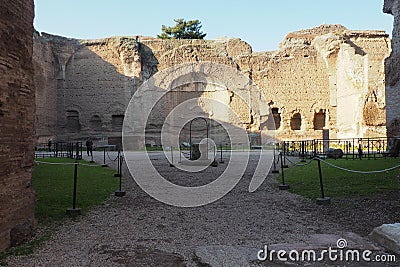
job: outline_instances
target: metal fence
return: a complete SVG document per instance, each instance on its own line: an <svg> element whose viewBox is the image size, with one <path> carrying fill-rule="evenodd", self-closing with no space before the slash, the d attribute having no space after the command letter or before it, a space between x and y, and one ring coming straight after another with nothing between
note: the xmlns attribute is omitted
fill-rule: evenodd
<svg viewBox="0 0 400 267"><path fill-rule="evenodd" d="M329 153L336 149L340 149L343 153L343 158L349 159L364 158L377 158L390 156L391 157L396 157L399 155L400 145L400 137L378 137L376 138L357 138L335 139L324 140L324 139L305 140L299 141L283 141L277 144L276 149L287 155L308 158L312 158L316 156L328 157Z"/></svg>
<svg viewBox="0 0 400 267"><path fill-rule="evenodd" d="M82 159L82 153L83 149L82 142L57 142L55 143L45 143L37 144L35 147L35 158L60 157L79 159L77 160Z"/></svg>

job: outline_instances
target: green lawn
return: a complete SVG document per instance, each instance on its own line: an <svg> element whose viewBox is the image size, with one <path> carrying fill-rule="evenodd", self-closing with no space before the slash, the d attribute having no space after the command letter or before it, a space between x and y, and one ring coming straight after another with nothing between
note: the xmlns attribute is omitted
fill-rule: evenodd
<svg viewBox="0 0 400 267"><path fill-rule="evenodd" d="M74 165L54 165L40 164L35 166L33 177L33 184L38 196L38 203L36 209L36 217L39 223L44 224L50 223L64 219L66 215L65 214L67 208L72 208L73 185L74 171ZM77 201L76 206L81 209L84 214L92 207L100 204L116 190L118 186L118 179L112 176L116 171L108 167L104 168L92 163L98 167L93 167L78 165L77 186ZM74 160L62 158L52 158L50 159L41 159L37 161L57 163L72 163ZM90 164L84 161L78 161L85 164Z"/></svg>
<svg viewBox="0 0 400 267"><path fill-rule="evenodd" d="M11 248L3 252L0 252L0 265L4 265L6 258L10 255L25 255L33 253L34 249L50 237L51 233L56 230L59 223L68 218L66 215L66 208L72 208L74 165L54 165L40 164L34 166L33 181L33 185L37 195L38 201L35 213L37 219L42 229L41 234L29 242L20 246ZM100 204L109 197L111 193L117 190L119 183L119 179L114 177L115 170L107 167L92 167L79 165L77 179L77 208L81 208L84 215L91 208ZM58 163L73 163L74 160L63 158L48 158L46 159L38 159L36 161ZM84 164L91 164L84 161L78 161Z"/></svg>
<svg viewBox="0 0 400 267"><path fill-rule="evenodd" d="M395 190L399 190L399 181L397 177L399 173L400 169L393 170L388 172L373 174L364 174L352 173L337 169L321 162L321 166L325 196L333 197L354 196L363 196L377 194ZM312 163L306 166L290 166L289 169L284 169L285 183L290 185L290 191L297 194L313 199L321 196L317 161L313 161ZM346 169L368 171L386 169L400 164L400 159L387 158L389 159L379 159L375 160L371 159L355 160L348 160L342 159L334 160L330 159L326 161ZM280 173L279 181L282 182L282 176Z"/></svg>

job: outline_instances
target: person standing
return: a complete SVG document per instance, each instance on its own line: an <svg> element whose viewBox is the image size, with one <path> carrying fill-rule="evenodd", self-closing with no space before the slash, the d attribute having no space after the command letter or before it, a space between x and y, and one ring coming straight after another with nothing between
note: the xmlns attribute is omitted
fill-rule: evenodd
<svg viewBox="0 0 400 267"><path fill-rule="evenodd" d="M52 142L52 140L50 139L48 139L48 152L51 152Z"/></svg>
<svg viewBox="0 0 400 267"><path fill-rule="evenodd" d="M358 152L359 159L361 160L363 156L363 152L362 145L361 141L359 141Z"/></svg>
<svg viewBox="0 0 400 267"><path fill-rule="evenodd" d="M90 137L86 140L87 156L91 156L93 160L93 142L91 138Z"/></svg>

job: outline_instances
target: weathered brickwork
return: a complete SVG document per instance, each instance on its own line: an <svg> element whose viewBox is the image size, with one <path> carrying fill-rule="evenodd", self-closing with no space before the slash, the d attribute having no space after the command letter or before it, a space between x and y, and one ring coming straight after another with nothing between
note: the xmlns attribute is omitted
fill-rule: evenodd
<svg viewBox="0 0 400 267"><path fill-rule="evenodd" d="M54 74L57 90L57 109L47 109L46 118L39 114L37 119L46 122L37 127L37 137L43 139L55 134L59 140L84 138L89 135L95 138L120 136L120 126L126 106L134 92L143 82L157 72L182 63L208 61L227 65L239 70L254 81L258 88L263 92L279 126L275 131L278 138L285 139L321 138L323 129L329 130L331 137L353 137L382 136L386 135L385 120L385 79L384 62L390 51L390 40L384 31L351 31L340 25L322 25L313 29L303 30L288 34L277 51L255 53L249 44L239 39L197 40L163 40L140 36L130 37L117 37L98 40L73 40L44 34L34 42L39 42L35 65L41 64L41 56L45 56L48 72L42 81ZM263 127L257 117L237 96L220 92L213 95L237 111L249 131L256 131ZM166 110L172 109L164 104L159 104L159 117L155 116L151 127L160 128ZM52 81L47 84L42 82L40 90L49 92L53 90ZM49 64L51 60L46 56L48 48L52 50L54 55L54 68ZM184 89L189 92L184 95L181 89L179 102L187 99L190 90ZM38 106L45 107L40 96L37 100ZM51 125L56 125L55 130L48 131ZM50 73L55 69L56 73Z"/></svg>
<svg viewBox="0 0 400 267"><path fill-rule="evenodd" d="M55 77L55 60L52 47L49 43L45 42L43 37L40 37L35 31L34 38L34 49L33 59L35 72L34 79L36 87L36 98L41 100L36 102L36 114L35 118L36 132L41 135L42 142L47 142L47 140L55 138L56 132L56 113L51 111L57 110L57 83Z"/></svg>
<svg viewBox="0 0 400 267"><path fill-rule="evenodd" d="M390 56L386 61L386 86L387 114L386 118L387 122L387 131L389 136L400 136L400 105L399 107L400 99L400 28L400 0L385 0L384 5L383 12L394 15L394 20L392 36L392 52Z"/></svg>
<svg viewBox="0 0 400 267"><path fill-rule="evenodd" d="M33 163L35 96L35 90L33 78L34 69L32 63L32 43L34 8L32 0L18 0L12 1L0 0L0 126L0 251L12 245L16 245L26 240L32 232L35 226L34 212L36 199L31 182Z"/></svg>

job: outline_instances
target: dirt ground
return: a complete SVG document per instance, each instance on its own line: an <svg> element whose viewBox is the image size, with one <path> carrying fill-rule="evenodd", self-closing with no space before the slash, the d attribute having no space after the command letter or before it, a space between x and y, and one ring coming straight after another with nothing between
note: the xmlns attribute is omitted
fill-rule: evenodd
<svg viewBox="0 0 400 267"><path fill-rule="evenodd" d="M321 234L340 236L346 236L350 232L360 235L364 242L369 243L367 236L373 228L384 223L400 222L400 192L393 192L378 196L359 198L333 199L330 206L319 206L312 200L279 189L275 174L269 174L263 184L254 193L249 193L248 188L258 157L257 152L252 152L245 174L233 190L217 201L201 207L189 208L176 207L164 204L147 195L129 176L126 168L124 168L124 189L128 194L124 197L112 196L100 206L75 221L68 221L47 241L31 255L27 256L9 258L9 266L246 266L232 259L225 264L209 264L201 258L205 250L213 246L230 249L234 247L260 249L266 245L297 244L308 241L311 236ZM153 152L150 157L156 169L167 179L174 183L189 186L206 184L216 179L225 169L228 158L217 167L209 167L200 173L187 173L170 166L162 154ZM384 265L346 264L350 266L398 266L398 263ZM98 151L95 155L97 161L102 162L102 155ZM253 261L248 266L265 266ZM341 266L327 262L325 266ZM281 263L270 264L267 266L279 266ZM304 263L309 266L323 266Z"/></svg>

